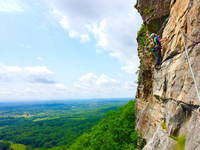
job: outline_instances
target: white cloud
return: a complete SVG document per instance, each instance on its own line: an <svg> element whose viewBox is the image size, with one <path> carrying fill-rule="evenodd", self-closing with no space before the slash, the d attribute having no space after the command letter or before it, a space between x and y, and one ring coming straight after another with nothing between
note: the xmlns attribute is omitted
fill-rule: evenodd
<svg viewBox="0 0 200 150"><path fill-rule="evenodd" d="M66 86L60 83L56 83L58 84L55 84L55 87L59 90L67 91L67 88L65 87Z"/></svg>
<svg viewBox="0 0 200 150"><path fill-rule="evenodd" d="M85 42L91 41L90 40L88 33L85 31L80 31L73 28L73 25L70 24L69 21L68 17L61 12L54 8L53 8L52 12L51 12L59 22L62 27L68 32L68 36L72 38L79 39L80 39L80 41L84 43Z"/></svg>
<svg viewBox="0 0 200 150"><path fill-rule="evenodd" d="M139 62L139 58L137 57L136 56L133 62L130 62L125 65L126 66L121 67L121 69L128 73L135 75L136 75L136 73L138 70Z"/></svg>
<svg viewBox="0 0 200 150"><path fill-rule="evenodd" d="M13 100L27 100L34 99L32 100L49 99L78 98L86 98L121 97L133 97L135 90L135 86L131 82L123 81L107 76L106 74L96 75L93 73L88 73L82 76L76 81L72 81L71 85L66 85L55 80L55 76L54 72L48 69L47 67L43 66L19 67L21 66L9 66L0 64L0 100L12 99Z"/></svg>
<svg viewBox="0 0 200 150"><path fill-rule="evenodd" d="M55 79L53 78L53 74L55 74L46 67L44 66L39 66L37 67L27 67L23 68L24 73L26 78L27 78L27 81L35 83L53 84L56 83Z"/></svg>
<svg viewBox="0 0 200 150"><path fill-rule="evenodd" d="M38 83L51 84L56 82L53 76L54 73L47 68L48 67L42 66L26 67L12 66L8 66L1 64L0 65L0 82L23 82Z"/></svg>
<svg viewBox="0 0 200 150"><path fill-rule="evenodd" d="M20 0L0 0L0 12L10 13L13 12L23 12L24 10L24 6L21 2Z"/></svg>
<svg viewBox="0 0 200 150"><path fill-rule="evenodd" d="M109 55L118 59L125 66L121 69L130 73L135 73L137 69L138 65L138 59L134 59L137 57L137 48L136 37L137 31L142 21L138 13L133 7L135 0L127 0L123 1L119 0L103 0L99 1L83 0L54 0L50 1L46 0L50 7L52 13L56 18L60 24L68 33L69 37L78 39L82 42L86 42L95 37L97 44L97 49L102 49L108 51Z"/></svg>
<svg viewBox="0 0 200 150"><path fill-rule="evenodd" d="M45 99L58 98L62 97L63 99L64 94L66 97L67 89L62 83L59 83L56 79L55 81L55 76L54 72L50 70L45 66L33 66L29 67L11 66L0 64L0 100L11 99L17 99L21 100L26 99Z"/></svg>
<svg viewBox="0 0 200 150"><path fill-rule="evenodd" d="M133 97L135 90L135 85L131 84L128 82L123 82L119 80L112 78L104 74L102 74L98 76L93 73L88 73L84 75L75 83L74 82L74 87L75 91L82 95L82 97Z"/></svg>
<svg viewBox="0 0 200 150"><path fill-rule="evenodd" d="M92 73L87 73L89 74L86 74L80 78L78 83L76 84L75 85L75 86L83 88L87 88L92 89L90 88L94 89L94 87L96 88L100 88L104 87L108 88L111 87L113 88L115 86L119 86L120 84L120 82L115 79L111 78L104 74L103 74L99 76L96 75Z"/></svg>

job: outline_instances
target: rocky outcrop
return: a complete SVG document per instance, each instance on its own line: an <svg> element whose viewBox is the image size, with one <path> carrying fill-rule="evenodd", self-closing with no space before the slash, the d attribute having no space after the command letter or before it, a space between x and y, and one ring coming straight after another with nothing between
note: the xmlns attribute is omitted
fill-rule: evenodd
<svg viewBox="0 0 200 150"><path fill-rule="evenodd" d="M151 1L147 0L138 0L136 7L142 16L146 30L143 29L141 34L140 32L138 36L138 42L139 44L138 53L141 65L140 66L137 96L137 106L138 118L137 127L143 137L147 141L147 145L144 148L144 150L175 150L177 146L181 146L181 142L178 141L180 136L186 141L181 141L186 150L200 150L200 113L198 110L199 101L195 90L195 86L189 67L187 60L185 56L185 51L184 46L189 47L189 56L191 64L198 85L198 90L200 90L200 44L196 45L194 49L190 49L192 42L185 37L183 33L186 33L187 36L194 41L200 41L200 0L155 0ZM163 60L160 70L155 70L154 67L153 57L148 46L148 41L144 41L145 35L149 32L154 32L156 31L161 35L163 48L162 52Z"/></svg>
<svg viewBox="0 0 200 150"><path fill-rule="evenodd" d="M170 10L171 0L138 0L136 6L136 7L140 13L143 19L145 24L148 25L148 30L153 32L158 31L166 19L169 15Z"/></svg>

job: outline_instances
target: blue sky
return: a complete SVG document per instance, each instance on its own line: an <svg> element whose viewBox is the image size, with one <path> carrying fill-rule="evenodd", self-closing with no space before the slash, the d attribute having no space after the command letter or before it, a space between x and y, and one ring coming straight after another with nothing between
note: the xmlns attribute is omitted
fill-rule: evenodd
<svg viewBox="0 0 200 150"><path fill-rule="evenodd" d="M134 83L137 79L136 73L138 65L136 37L137 30L139 29L141 23L141 19L136 10L133 10L134 0L117 1L111 0L112 1L103 0L99 1L95 0L50 0L0 0L0 17L1 21L0 28L0 53L0 101L11 100L39 100L89 98L103 98L134 97L137 85Z"/></svg>

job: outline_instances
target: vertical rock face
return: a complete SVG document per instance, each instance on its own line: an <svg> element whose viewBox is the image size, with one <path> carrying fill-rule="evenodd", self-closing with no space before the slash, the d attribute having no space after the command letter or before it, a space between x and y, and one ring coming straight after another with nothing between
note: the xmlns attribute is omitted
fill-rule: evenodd
<svg viewBox="0 0 200 150"><path fill-rule="evenodd" d="M200 41L200 0L138 0L136 7L142 16L145 25L147 29L143 33L145 35L147 31L152 32L156 32L161 35L163 48L162 52L163 60L160 71L154 69L153 57L147 45L145 46L139 46L138 51L141 65L140 66L139 79L137 95L137 101L138 119L137 126L143 137L147 141L147 145L144 148L144 150L175 150L177 146L183 146L187 150L200 150L200 113L197 108L200 103L196 91L194 81L191 74L185 52L185 47L188 47L189 55L189 59L197 84L198 89L200 92L200 44L196 45L192 50L191 46L192 42L188 39L195 41ZM140 45L141 45L141 34L139 34L138 41ZM182 136L182 144L180 141ZM188 38L184 36L186 34Z"/></svg>
<svg viewBox="0 0 200 150"><path fill-rule="evenodd" d="M165 19L169 16L171 0L138 0L136 6L136 7L140 13L143 19L145 24L148 24L148 27L150 31L154 32L159 30L161 25L162 25Z"/></svg>

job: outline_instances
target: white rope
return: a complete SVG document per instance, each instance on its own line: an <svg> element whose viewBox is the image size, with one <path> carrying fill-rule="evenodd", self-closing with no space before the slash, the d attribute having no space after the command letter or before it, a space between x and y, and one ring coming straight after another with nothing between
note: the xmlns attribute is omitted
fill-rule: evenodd
<svg viewBox="0 0 200 150"><path fill-rule="evenodd" d="M184 46L185 52L185 53L189 67L193 80L195 87L195 91L196 89L197 96L199 100L200 103L200 94L199 93L197 81L196 81L194 73L192 67L189 56L188 49L186 47L186 42ZM182 31L183 37L185 37L183 32Z"/></svg>

